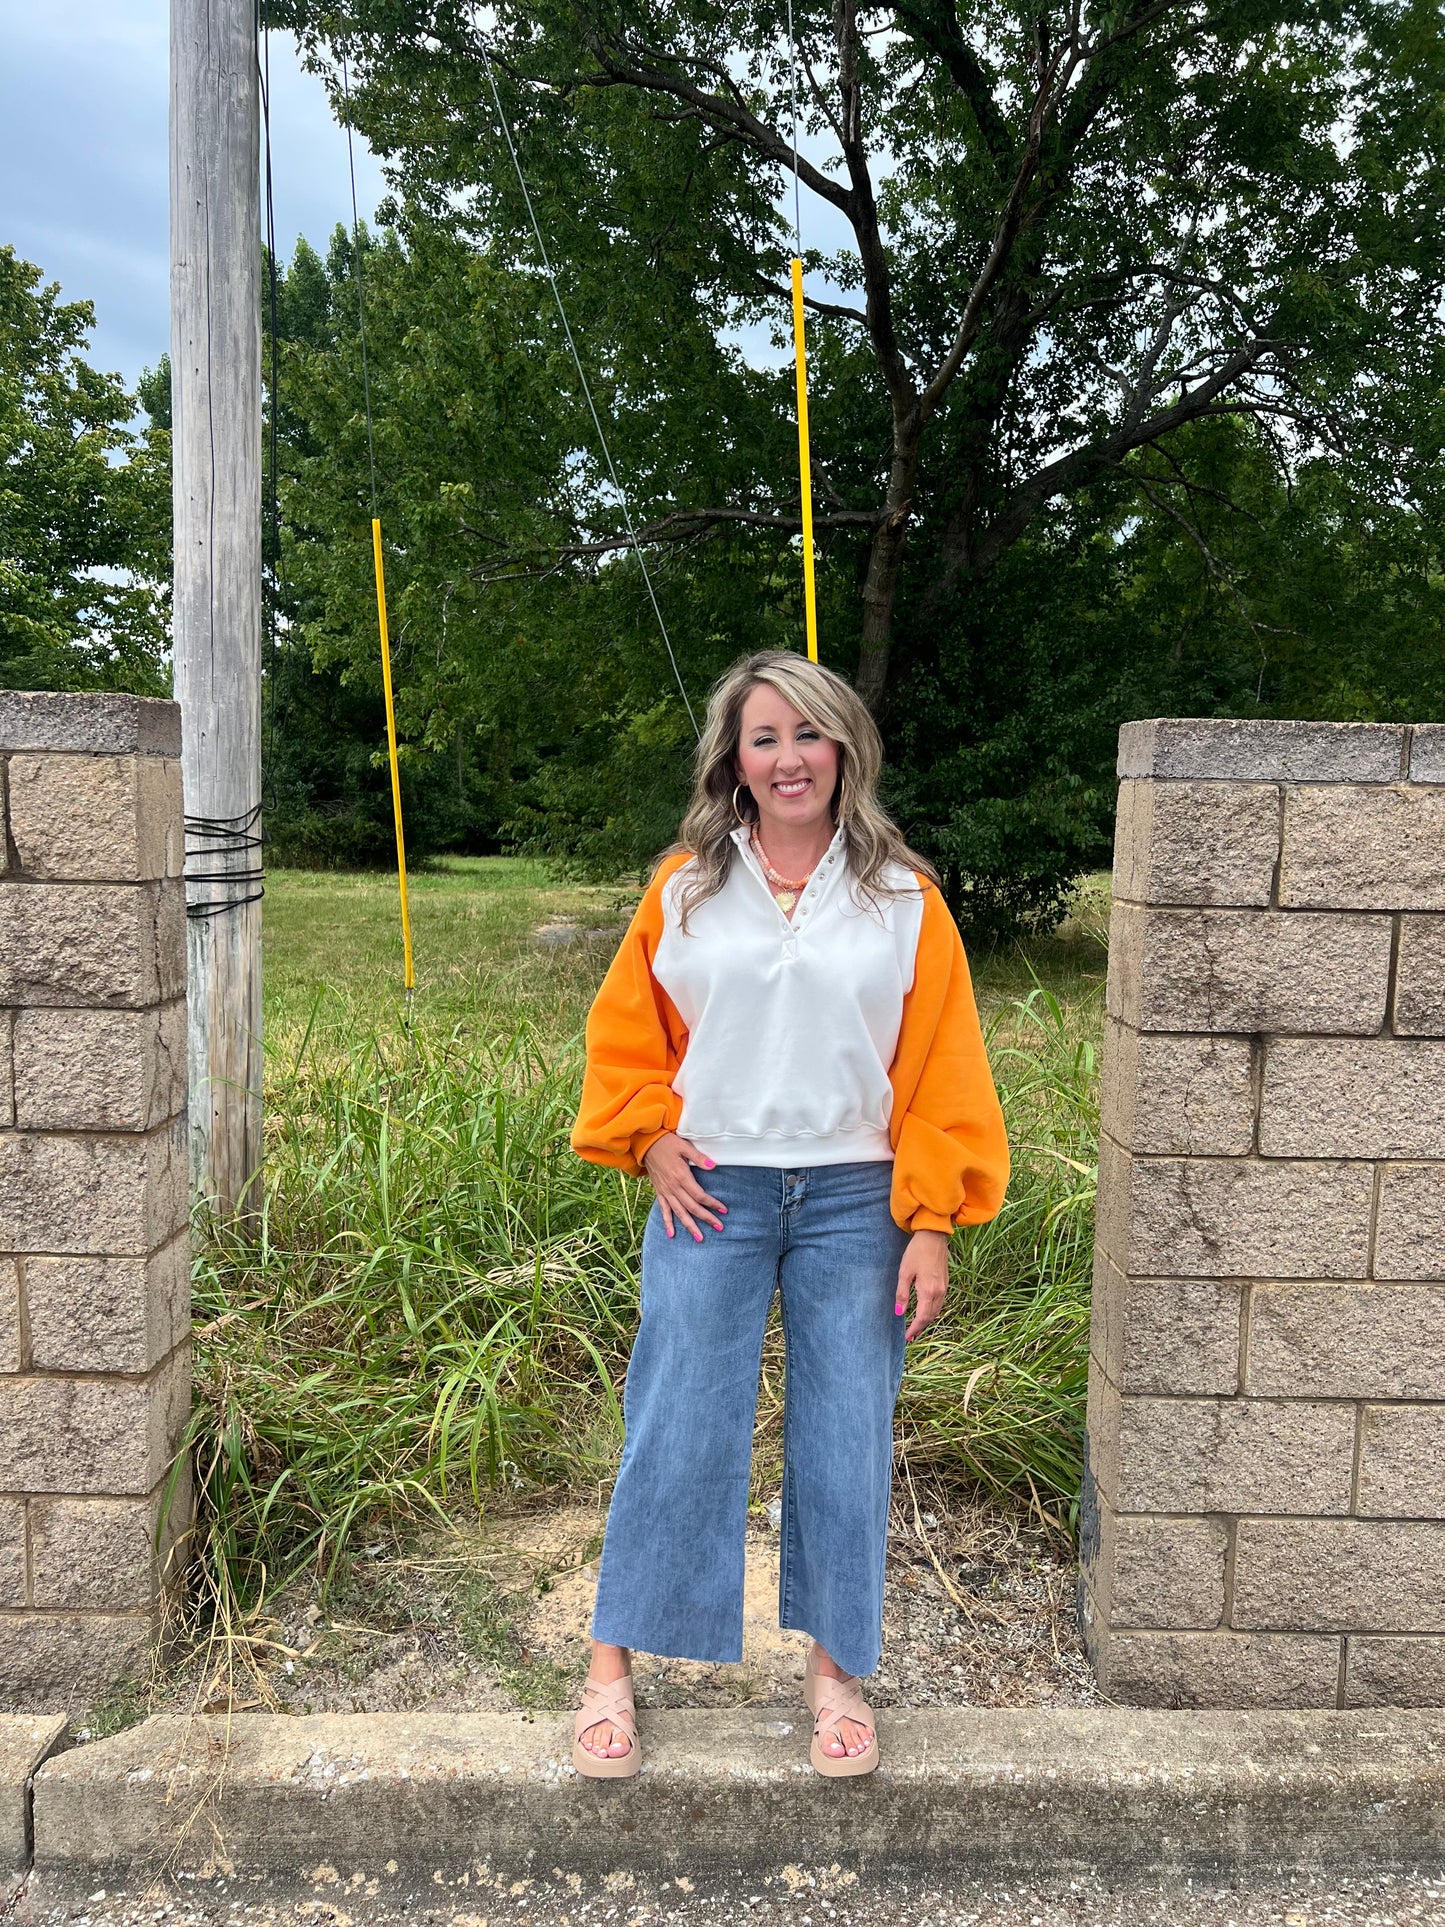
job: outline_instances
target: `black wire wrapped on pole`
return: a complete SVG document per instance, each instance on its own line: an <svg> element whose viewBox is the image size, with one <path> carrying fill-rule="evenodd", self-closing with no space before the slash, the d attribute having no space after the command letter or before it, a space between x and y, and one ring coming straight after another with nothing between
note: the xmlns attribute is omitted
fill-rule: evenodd
<svg viewBox="0 0 1445 1927"><path fill-rule="evenodd" d="M190 867L192 858L211 863L235 857L245 861L264 847L265 837L259 827L262 807L259 801L251 810L233 818L206 818L187 815L184 819L186 854L187 917L194 919L208 919L260 900L264 895L264 869L258 864L242 868L229 867L196 871ZM193 902L188 893L192 885L225 885L228 893Z"/></svg>

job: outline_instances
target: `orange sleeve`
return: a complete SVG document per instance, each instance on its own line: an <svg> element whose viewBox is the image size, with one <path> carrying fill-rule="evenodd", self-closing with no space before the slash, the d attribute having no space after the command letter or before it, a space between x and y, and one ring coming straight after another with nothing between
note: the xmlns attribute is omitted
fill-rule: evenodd
<svg viewBox="0 0 1445 1927"><path fill-rule="evenodd" d="M898 1044L889 1077L894 1092L889 1136L895 1152L891 1200L892 1216L905 1229L951 1231L954 1226L985 1222L999 1213L1009 1173L1009 1152L1003 1116L986 1055L965 953L959 931L939 890L922 878L924 906L912 987L906 995Z"/></svg>
<svg viewBox="0 0 1445 1927"><path fill-rule="evenodd" d="M662 886L688 858L682 853L661 863L642 898L589 1011L585 1029L586 1059L579 1112L569 1137L572 1149L590 1162L617 1167L634 1176L642 1174L641 1158L655 1140L676 1126L683 1108L670 1083L686 1049L687 1033L678 1012L652 974L652 962L663 933Z"/></svg>

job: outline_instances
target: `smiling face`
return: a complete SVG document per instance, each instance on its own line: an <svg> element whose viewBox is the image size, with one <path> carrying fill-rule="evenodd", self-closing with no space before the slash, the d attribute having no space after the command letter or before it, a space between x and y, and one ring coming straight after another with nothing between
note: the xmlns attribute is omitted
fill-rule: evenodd
<svg viewBox="0 0 1445 1927"><path fill-rule="evenodd" d="M737 751L738 779L749 787L760 812L759 832L766 844L770 828L832 834L830 806L838 775L839 744L824 735L769 684L759 684L749 693L743 705Z"/></svg>

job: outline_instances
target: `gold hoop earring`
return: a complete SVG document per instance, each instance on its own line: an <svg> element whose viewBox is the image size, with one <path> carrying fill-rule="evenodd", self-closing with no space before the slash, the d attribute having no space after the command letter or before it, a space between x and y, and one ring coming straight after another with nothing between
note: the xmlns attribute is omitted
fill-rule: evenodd
<svg viewBox="0 0 1445 1927"><path fill-rule="evenodd" d="M835 797L835 821L840 822L844 820L846 809L847 784L846 777L840 772Z"/></svg>
<svg viewBox="0 0 1445 1927"><path fill-rule="evenodd" d="M739 792L745 785L739 784L734 787L732 794L732 805L734 813L740 823L746 824L749 820L745 814L739 809L737 800Z"/></svg>

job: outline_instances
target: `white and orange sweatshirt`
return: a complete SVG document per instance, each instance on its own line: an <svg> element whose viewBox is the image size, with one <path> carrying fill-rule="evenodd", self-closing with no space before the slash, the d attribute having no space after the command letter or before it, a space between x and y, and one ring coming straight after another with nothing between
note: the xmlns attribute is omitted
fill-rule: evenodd
<svg viewBox="0 0 1445 1927"><path fill-rule="evenodd" d="M904 1229L947 1230L994 1217L1002 1201L1010 1162L1002 1115L988 1066L961 938L939 891L922 876L894 865L886 875L906 894L861 902L851 887L844 834L839 830L802 893L790 921L777 905L742 827L733 832L738 851L723 889L692 912L684 935L677 901L692 857L682 853L663 860L642 899L588 1015L583 1096L570 1144L582 1157L639 1175L647 1148L668 1130L676 1131L717 1162L790 1168L855 1161L894 1161L891 1214Z"/></svg>

